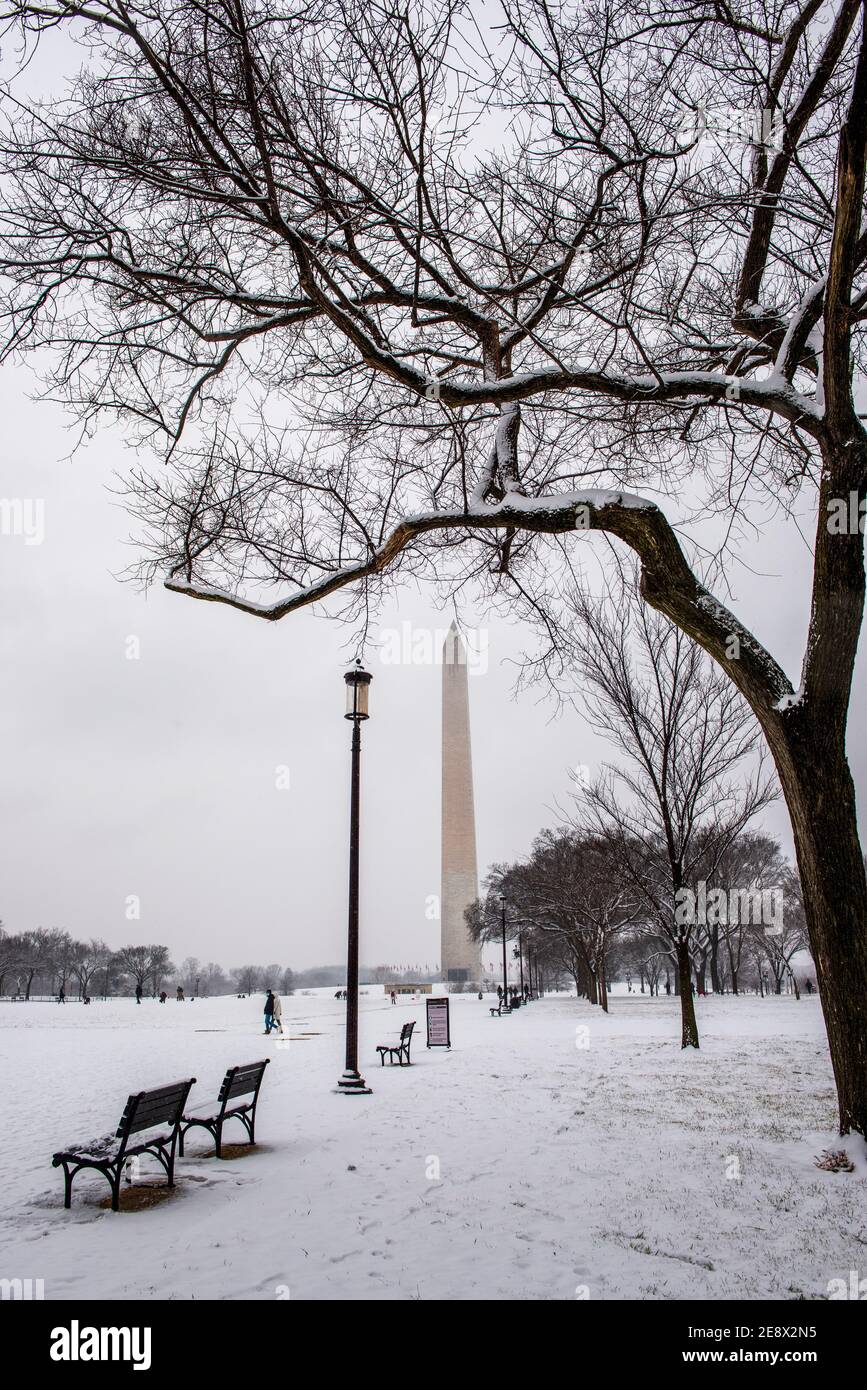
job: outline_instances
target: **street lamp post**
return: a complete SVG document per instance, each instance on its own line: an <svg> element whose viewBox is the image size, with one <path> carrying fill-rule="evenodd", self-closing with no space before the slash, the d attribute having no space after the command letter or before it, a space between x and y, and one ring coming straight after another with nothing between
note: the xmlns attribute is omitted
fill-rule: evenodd
<svg viewBox="0 0 867 1390"><path fill-rule="evenodd" d="M507 958L506 935L506 906L505 897L501 895L502 950L503 960L503 1003L505 1007L509 1007L508 1002L508 975Z"/></svg>
<svg viewBox="0 0 867 1390"><path fill-rule="evenodd" d="M518 954L520 969L520 980L521 996L523 1000L525 986L524 979L523 956L522 933L519 928L518 937Z"/></svg>
<svg viewBox="0 0 867 1390"><path fill-rule="evenodd" d="M359 847L361 722L368 718L369 688L372 676L361 668L360 662L356 662L355 668L344 675L347 703L345 717L352 721L348 934L345 1070L337 1085L339 1093L349 1095L370 1094L371 1090L358 1070L358 987L359 965Z"/></svg>

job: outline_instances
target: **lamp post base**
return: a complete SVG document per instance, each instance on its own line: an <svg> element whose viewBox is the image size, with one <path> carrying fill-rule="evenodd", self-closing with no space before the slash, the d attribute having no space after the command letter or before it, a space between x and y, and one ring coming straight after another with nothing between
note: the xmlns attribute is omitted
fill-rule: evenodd
<svg viewBox="0 0 867 1390"><path fill-rule="evenodd" d="M372 1094L372 1089L368 1087L363 1077L356 1071L345 1071L338 1082L336 1093L348 1095Z"/></svg>

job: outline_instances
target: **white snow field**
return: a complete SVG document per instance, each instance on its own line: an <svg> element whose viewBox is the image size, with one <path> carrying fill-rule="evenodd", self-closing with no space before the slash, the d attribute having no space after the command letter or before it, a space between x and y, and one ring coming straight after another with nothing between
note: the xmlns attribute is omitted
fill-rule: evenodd
<svg viewBox="0 0 867 1390"><path fill-rule="evenodd" d="M45 1298L106 1299L825 1299L830 1280L867 1274L867 1163L851 1174L818 1171L812 1159L834 1140L834 1098L817 999L700 998L701 1051L680 1052L677 1000L615 995L610 1016L566 996L541 1001L499 1020L474 996L452 996L452 1052L424 1050L424 1003L363 998L361 1058L373 1095L347 1098L331 1090L342 1068L343 1006L326 993L284 1000L289 1044L262 1036L261 998L190 1001L0 1004L3 1128L0 1162L0 1277L44 1279ZM216 1161L203 1131L192 1132L174 1196L148 1209L112 1213L101 1206L109 1187L97 1174L77 1178L70 1212L62 1207L62 1173L49 1165L57 1147L113 1131L129 1092L196 1075L192 1103L213 1099L226 1066L271 1056L261 1095L256 1150L236 1160ZM416 1018L413 1068L379 1068L374 1048ZM237 1122L225 1140L245 1137Z"/></svg>

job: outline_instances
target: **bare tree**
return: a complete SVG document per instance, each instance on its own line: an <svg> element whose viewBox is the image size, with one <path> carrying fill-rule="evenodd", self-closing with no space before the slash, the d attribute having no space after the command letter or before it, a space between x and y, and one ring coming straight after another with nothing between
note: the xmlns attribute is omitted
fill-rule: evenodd
<svg viewBox="0 0 867 1390"><path fill-rule="evenodd" d="M196 984L200 979L202 971L200 961L194 957L188 957L182 962L176 978L190 996L196 991Z"/></svg>
<svg viewBox="0 0 867 1390"><path fill-rule="evenodd" d="M19 961L25 981L25 1000L30 999L34 981L38 980L45 984L52 984L59 960L65 960L69 942L67 933L40 928L22 933L18 939L20 944Z"/></svg>
<svg viewBox="0 0 867 1390"><path fill-rule="evenodd" d="M808 942L799 882L795 873L788 868L782 890L783 908L777 928L773 932L752 930L759 954L765 956L776 994L781 994L784 981L788 978L796 998L800 1000L800 991L792 962L795 955L806 947Z"/></svg>
<svg viewBox="0 0 867 1390"><path fill-rule="evenodd" d="M107 966L112 953L104 941L92 938L88 943L75 943L72 954L72 973L78 982L80 996L88 996L91 991L91 982L95 980L97 974Z"/></svg>
<svg viewBox="0 0 867 1390"><path fill-rule="evenodd" d="M9 934L0 927L0 996L4 993L4 985L8 976L21 968L24 944L20 936Z"/></svg>
<svg viewBox="0 0 867 1390"><path fill-rule="evenodd" d="M263 987L263 973L261 967L249 965L237 968L232 972L234 979L234 986L237 991L246 994L252 994Z"/></svg>
<svg viewBox="0 0 867 1390"><path fill-rule="evenodd" d="M63 29L84 41L85 66L67 93L38 105L27 97L28 66L8 97L1 147L10 203L2 216L9 350L56 346L53 381L86 421L117 414L174 452L172 470L138 473L138 508L147 525L153 567L176 592L274 620L344 589L349 611L363 613L389 576L436 574L527 606L556 641L556 580L579 532L605 531L639 556L644 598L710 652L755 712L770 747L789 808L837 1086L841 1130L867 1130L867 889L846 752L846 719L864 600L863 512L867 483L867 437L855 403L867 312L867 237L862 230L867 119L867 37L862 0L775 0L670 5L508 0L479 12L455 0L414 7L391 0L57 0L2 0L28 55L44 30ZM799 495L816 503L813 584L803 666L797 685L724 601L726 549L708 566L656 503L688 481L699 508L721 513L728 538L753 498L791 511ZM740 143L719 132L732 112L749 113L753 128Z"/></svg>
<svg viewBox="0 0 867 1390"><path fill-rule="evenodd" d="M231 989L231 984L222 968L217 963L209 962L203 969L201 980L201 993L205 996L217 996L228 993Z"/></svg>
<svg viewBox="0 0 867 1390"><path fill-rule="evenodd" d="M700 648L664 617L637 602L625 577L599 602L579 590L574 596L576 627L569 654L580 680L590 721L615 746L623 762L606 768L590 785L578 790L577 824L609 840L640 904L646 929L668 941L677 968L682 1017L682 1046L699 1047L690 964L702 926L698 917L677 911L682 893L712 879L723 853L777 793L760 766L744 785L737 780L741 765L757 753L761 733L746 704Z"/></svg>
<svg viewBox="0 0 867 1390"><path fill-rule="evenodd" d="M150 982L152 994L156 994L163 976L171 972L175 968L170 964L168 947L155 944L125 945L114 954L114 962L121 972L129 976L143 992Z"/></svg>
<svg viewBox="0 0 867 1390"><path fill-rule="evenodd" d="M69 933L64 931L58 931L51 934L53 938L50 951L49 968L53 993L58 993L61 989L65 991L66 984L71 975L75 973L74 968L76 949L76 944Z"/></svg>
<svg viewBox="0 0 867 1390"><path fill-rule="evenodd" d="M709 885L752 895L781 889L788 903L792 881L791 871L785 863L779 843L770 836L748 830L725 848L709 880ZM740 993L740 974L746 944L756 935L765 935L763 930L754 933L750 916L737 912L726 915L714 924L712 946L725 957L732 993Z"/></svg>

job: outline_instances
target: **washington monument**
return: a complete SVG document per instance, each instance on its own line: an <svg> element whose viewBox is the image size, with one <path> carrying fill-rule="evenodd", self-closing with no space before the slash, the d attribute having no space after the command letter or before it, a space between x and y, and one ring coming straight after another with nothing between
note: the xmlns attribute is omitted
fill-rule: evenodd
<svg viewBox="0 0 867 1390"><path fill-rule="evenodd" d="M455 983L478 980L481 974L479 945L470 939L464 917L464 910L478 895L478 887L467 673L467 650L453 622L443 646L442 679L442 842L441 929L441 970L443 980Z"/></svg>

